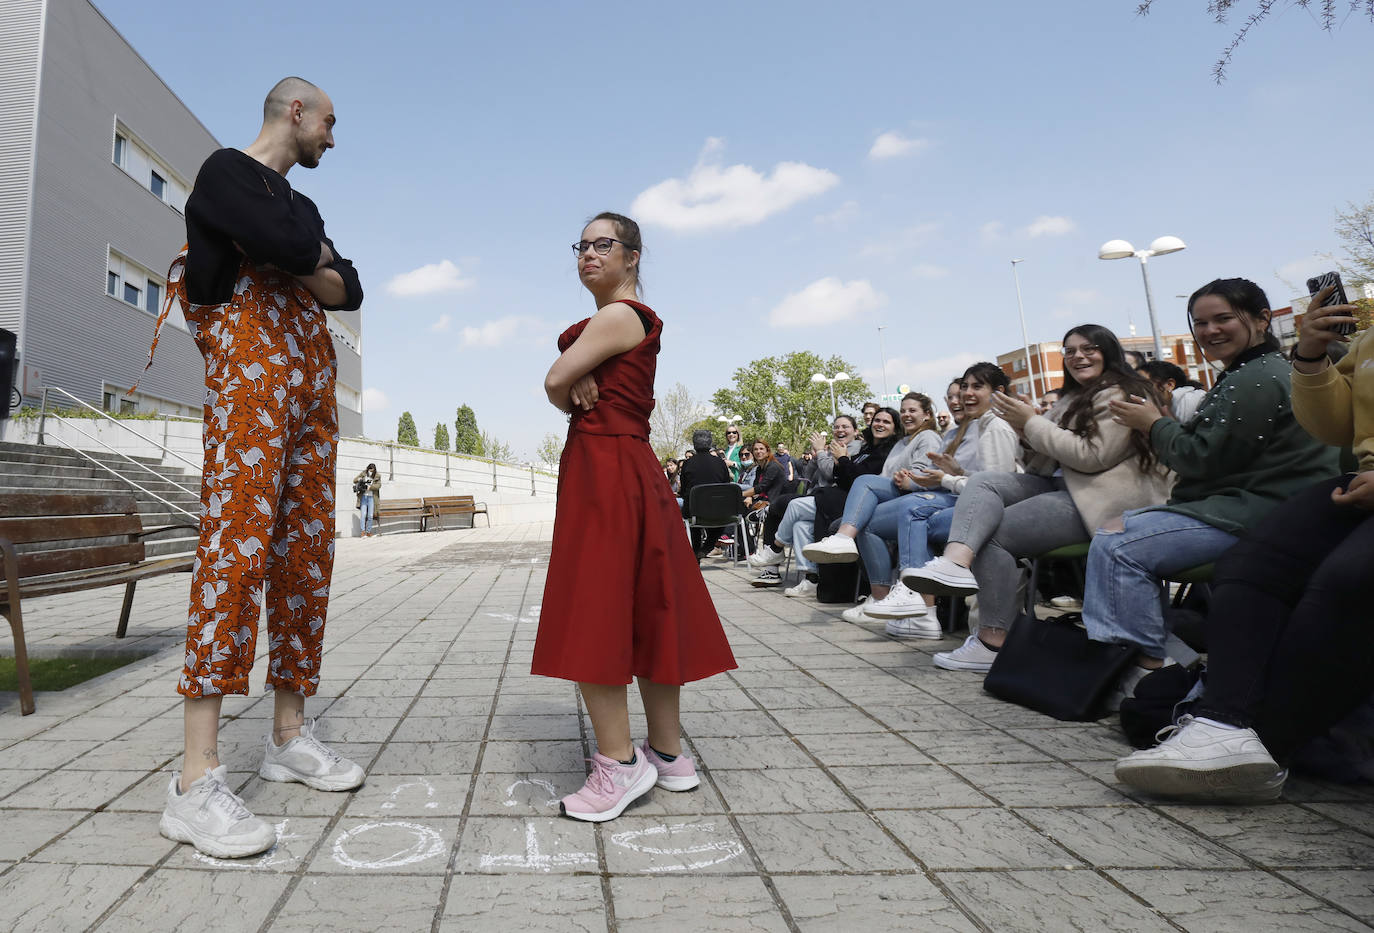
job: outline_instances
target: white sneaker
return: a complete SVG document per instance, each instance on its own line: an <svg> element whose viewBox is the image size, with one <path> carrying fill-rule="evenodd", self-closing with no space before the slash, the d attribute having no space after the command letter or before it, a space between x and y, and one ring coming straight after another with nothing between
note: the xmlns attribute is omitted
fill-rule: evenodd
<svg viewBox="0 0 1374 933"><path fill-rule="evenodd" d="M770 567L762 571L750 584L755 587L773 587L780 586L782 581L781 577L776 569Z"/></svg>
<svg viewBox="0 0 1374 933"><path fill-rule="evenodd" d="M750 555L747 562L751 567L762 568L780 565L785 562L785 553L774 550L771 546L762 545L755 553Z"/></svg>
<svg viewBox="0 0 1374 933"><path fill-rule="evenodd" d="M179 774L174 774L168 788L166 805L159 823L159 832L168 839L191 844L201 853L218 858L241 858L258 854L271 848L276 842L275 830L248 810L239 797L230 790L226 782L227 766L222 765L213 769L191 784L185 793L179 792Z"/></svg>
<svg viewBox="0 0 1374 933"><path fill-rule="evenodd" d="M944 557L934 557L919 568L907 568L902 570L900 576L902 583L916 592L935 595L969 596L977 593L979 587L976 579L970 570L960 566Z"/></svg>
<svg viewBox="0 0 1374 933"><path fill-rule="evenodd" d="M817 589L817 584L803 577L797 584L784 590L784 595L788 597L797 598L807 598L814 597Z"/></svg>
<svg viewBox="0 0 1374 933"><path fill-rule="evenodd" d="M863 597L857 605L846 610L842 613L842 617L845 621L853 623L860 623L871 620L867 618L865 611L867 606L872 602L871 597Z"/></svg>
<svg viewBox="0 0 1374 933"><path fill-rule="evenodd" d="M885 625L885 630L888 635L899 638L914 638L938 640L945 637L940 623L936 619L920 616L909 616L909 617L889 619Z"/></svg>
<svg viewBox="0 0 1374 933"><path fill-rule="evenodd" d="M928 608L920 595L898 582L892 586L887 595L881 599L869 603L865 610L868 616L881 619L902 618L926 615Z"/></svg>
<svg viewBox="0 0 1374 933"><path fill-rule="evenodd" d="M1055 608L1065 610L1080 610L1084 607L1081 600L1075 597L1065 596L1055 596L1050 601L1050 605Z"/></svg>
<svg viewBox="0 0 1374 933"><path fill-rule="evenodd" d="M364 772L362 767L334 752L313 736L315 720L309 719L302 724L300 734L279 747L274 744L270 735L266 738L264 759L258 774L264 780L283 782L298 782L319 790L338 791L354 789L363 783Z"/></svg>
<svg viewBox="0 0 1374 933"><path fill-rule="evenodd" d="M1116 763L1115 772L1117 779L1133 787L1158 795L1224 800L1273 800L1281 793L1283 772L1252 728L1229 729L1199 721L1190 715L1184 715L1177 724L1160 731L1163 739L1156 748L1136 752Z"/></svg>
<svg viewBox="0 0 1374 933"><path fill-rule="evenodd" d="M975 633L968 636L963 645L953 651L937 653L933 657L933 662L936 667L947 670L958 671L988 672L998 654L984 645Z"/></svg>
<svg viewBox="0 0 1374 933"><path fill-rule="evenodd" d="M858 551L854 540L844 535L833 534L803 547L803 557L814 563L846 563L858 561Z"/></svg>

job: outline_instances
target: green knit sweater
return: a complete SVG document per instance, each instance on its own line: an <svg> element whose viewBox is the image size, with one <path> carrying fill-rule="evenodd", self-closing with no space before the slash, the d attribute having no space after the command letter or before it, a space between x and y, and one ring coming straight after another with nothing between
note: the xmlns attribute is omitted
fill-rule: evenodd
<svg viewBox="0 0 1374 933"><path fill-rule="evenodd" d="M1260 352L1227 371L1202 401L1193 419L1186 425L1166 416L1151 426L1150 439L1160 461L1174 471L1178 478L1167 504L1156 507L1190 516L1233 534L1255 523L1273 508L1302 489L1339 474L1338 451L1315 440L1296 422L1291 405L1291 366L1278 352Z"/></svg>

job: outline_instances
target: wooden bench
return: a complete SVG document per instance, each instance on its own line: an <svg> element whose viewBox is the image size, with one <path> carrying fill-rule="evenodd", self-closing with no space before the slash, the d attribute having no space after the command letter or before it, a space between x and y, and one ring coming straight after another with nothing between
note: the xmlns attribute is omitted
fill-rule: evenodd
<svg viewBox="0 0 1374 933"><path fill-rule="evenodd" d="M431 511L425 500L418 498L411 499L384 499L377 504L375 516L378 530L383 531L383 520L388 519L404 519L418 521L419 526L417 530L424 531Z"/></svg>
<svg viewBox="0 0 1374 933"><path fill-rule="evenodd" d="M194 558L191 554L146 560L144 537L161 532L199 526L189 523L144 530L134 497L122 494L8 494L0 497L0 554L3 558L5 588L0 593L0 613L8 618L13 636L22 715L32 714L35 708L28 668L21 609L21 600L125 584L125 596L114 637L125 637L137 581L167 573L191 571Z"/></svg>
<svg viewBox="0 0 1374 933"><path fill-rule="evenodd" d="M475 528L475 516L480 515L485 517L490 528L490 518L485 503L477 503L471 495L442 497L425 497L423 503L431 509L431 516L436 520L436 531L445 528L445 516L467 516L466 524L460 527Z"/></svg>

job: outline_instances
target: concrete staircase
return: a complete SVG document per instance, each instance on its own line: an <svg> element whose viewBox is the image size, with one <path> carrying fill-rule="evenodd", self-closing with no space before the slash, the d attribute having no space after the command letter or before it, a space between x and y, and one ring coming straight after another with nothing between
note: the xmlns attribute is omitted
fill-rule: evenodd
<svg viewBox="0 0 1374 933"><path fill-rule="evenodd" d="M0 441L0 494L76 492L111 492L132 494L137 501L145 530L197 520L173 509L67 448ZM89 456L195 516L199 514L199 495L189 495L176 487L199 491L201 476L184 469L164 466L156 459L141 457L130 458L151 468L155 473L150 473L113 454L86 450ZM191 529L179 529L145 539L148 557L195 552L197 533Z"/></svg>

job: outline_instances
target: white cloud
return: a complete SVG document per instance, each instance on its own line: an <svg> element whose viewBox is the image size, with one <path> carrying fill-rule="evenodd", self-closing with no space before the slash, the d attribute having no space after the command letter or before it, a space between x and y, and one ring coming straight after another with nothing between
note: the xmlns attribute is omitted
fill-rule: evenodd
<svg viewBox="0 0 1374 933"><path fill-rule="evenodd" d="M912 390L922 392L930 396L939 410L944 410L944 392L951 380L960 376L970 366L984 358L969 352L962 352L957 354L936 359L918 360L903 356L889 358L886 368L888 390L895 392L900 385L909 385ZM876 390L881 391L884 370L880 367L862 369L861 376Z"/></svg>
<svg viewBox="0 0 1374 933"><path fill-rule="evenodd" d="M769 321L773 327L798 327L831 324L848 319L865 312L876 309L886 303L886 297L875 290L867 280L856 280L846 283L835 277L825 277L786 297L770 312Z"/></svg>
<svg viewBox="0 0 1374 933"><path fill-rule="evenodd" d="M768 176L744 164L722 166L717 159L724 142L718 138L709 138L697 163L685 179L671 178L652 186L639 194L631 205L631 213L642 222L684 232L697 232L728 227L754 225L838 184L840 180L834 173L797 162L780 162Z"/></svg>
<svg viewBox="0 0 1374 933"><path fill-rule="evenodd" d="M908 256L933 240L940 229L940 224L936 222L923 222L904 228L873 242L866 244L860 251L861 255L887 258Z"/></svg>
<svg viewBox="0 0 1374 933"><path fill-rule="evenodd" d="M859 204L855 201L851 200L845 202L836 209L828 213L820 214L813 218L813 222L819 225L825 226L844 227L859 215Z"/></svg>
<svg viewBox="0 0 1374 933"><path fill-rule="evenodd" d="M886 159L905 156L917 153L929 147L929 140L918 138L914 139L906 138L896 131L883 133L876 138L869 152L869 157L873 159Z"/></svg>
<svg viewBox="0 0 1374 933"><path fill-rule="evenodd" d="M386 291L393 296L402 297L413 297L461 291L470 287L475 283L473 279L465 277L459 268L447 259L434 264L425 265L411 271L394 276L386 285Z"/></svg>
<svg viewBox="0 0 1374 933"><path fill-rule="evenodd" d="M1076 230L1076 223L1071 219L1064 216L1057 216L1043 215L1035 219L1026 229L1025 233L1031 237L1052 236L1066 235Z"/></svg>
<svg viewBox="0 0 1374 933"><path fill-rule="evenodd" d="M432 333L442 333L448 331L451 323L450 315L446 314L442 314L437 321L430 325L429 330Z"/></svg>
<svg viewBox="0 0 1374 933"><path fill-rule="evenodd" d="M389 408L390 402L387 396L382 390L375 388L365 388L362 395L363 412L370 412L383 411Z"/></svg>
<svg viewBox="0 0 1374 933"><path fill-rule="evenodd" d="M490 348L497 347L513 339L532 322L522 316L509 316L486 322L478 326L464 326L461 332L462 347Z"/></svg>
<svg viewBox="0 0 1374 933"><path fill-rule="evenodd" d="M983 224L979 229L980 239L986 244L995 242L999 240L1004 236L1005 226L1002 221L990 221Z"/></svg>
<svg viewBox="0 0 1374 933"><path fill-rule="evenodd" d="M915 277L923 279L934 279L946 277L950 274L950 270L937 264L922 262L917 264L912 268L912 273Z"/></svg>

